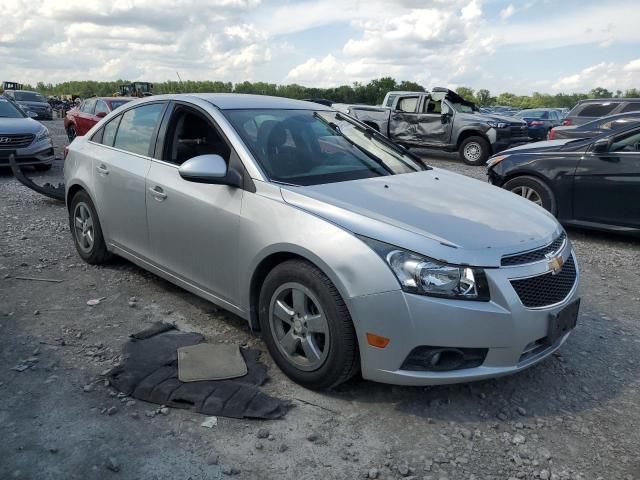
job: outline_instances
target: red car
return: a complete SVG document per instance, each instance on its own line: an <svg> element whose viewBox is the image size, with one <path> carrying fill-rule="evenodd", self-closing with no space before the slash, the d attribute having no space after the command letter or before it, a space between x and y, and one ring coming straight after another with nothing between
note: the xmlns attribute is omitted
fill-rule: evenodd
<svg viewBox="0 0 640 480"><path fill-rule="evenodd" d="M113 110L127 103L134 99L129 97L93 97L85 100L78 106L68 111L64 120L64 125L70 142L77 136L83 136L99 121Z"/></svg>

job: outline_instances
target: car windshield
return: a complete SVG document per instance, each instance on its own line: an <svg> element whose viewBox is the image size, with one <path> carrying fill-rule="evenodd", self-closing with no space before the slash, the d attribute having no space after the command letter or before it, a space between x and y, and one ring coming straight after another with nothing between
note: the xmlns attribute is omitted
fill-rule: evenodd
<svg viewBox="0 0 640 480"><path fill-rule="evenodd" d="M25 116L22 111L8 100L4 98L0 97L0 118L24 118Z"/></svg>
<svg viewBox="0 0 640 480"><path fill-rule="evenodd" d="M296 185L312 185L423 171L430 168L415 156L385 139L382 135L352 119L334 111L286 110L228 110L224 113L272 181Z"/></svg>
<svg viewBox="0 0 640 480"><path fill-rule="evenodd" d="M39 93L35 92L15 92L15 101L22 101L39 102L46 103L46 100Z"/></svg>

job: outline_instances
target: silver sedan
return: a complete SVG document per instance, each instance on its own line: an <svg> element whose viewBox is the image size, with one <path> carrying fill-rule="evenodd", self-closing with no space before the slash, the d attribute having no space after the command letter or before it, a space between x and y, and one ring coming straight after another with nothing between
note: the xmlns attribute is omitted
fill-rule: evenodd
<svg viewBox="0 0 640 480"><path fill-rule="evenodd" d="M252 330L260 331L275 362L293 380L310 388L331 388L361 371L363 378L397 384L422 385L470 381L512 373L538 362L560 347L577 322L579 270L571 244L559 223L543 209L504 190L430 166L359 121L323 105L280 98L226 94L153 96L130 103L101 120L88 134L71 142L65 164L66 195L71 229L79 255L90 264L101 264L114 253L246 319Z"/></svg>

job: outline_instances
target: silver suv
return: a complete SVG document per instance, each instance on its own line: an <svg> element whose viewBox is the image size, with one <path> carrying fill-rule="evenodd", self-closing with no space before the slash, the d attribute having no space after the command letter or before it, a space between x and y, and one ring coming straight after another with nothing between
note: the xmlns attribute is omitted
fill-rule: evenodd
<svg viewBox="0 0 640 480"><path fill-rule="evenodd" d="M470 381L517 372L543 359L559 348L575 325L578 313L578 269L571 243L553 215L525 199L473 179L432 167L351 117L319 104L263 96L222 94L156 96L134 101L109 114L85 135L71 142L65 164L66 198L71 229L79 256L96 265L117 254L246 319L251 329L260 331L277 365L296 382L311 388L330 388L361 372L366 379L398 384L423 385Z"/></svg>

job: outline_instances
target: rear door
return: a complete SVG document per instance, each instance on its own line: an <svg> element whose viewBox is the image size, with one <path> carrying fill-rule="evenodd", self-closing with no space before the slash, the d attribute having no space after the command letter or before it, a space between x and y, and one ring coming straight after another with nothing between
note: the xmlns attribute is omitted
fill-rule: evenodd
<svg viewBox="0 0 640 480"><path fill-rule="evenodd" d="M590 221L613 225L640 228L640 128L613 137L608 152L600 154L588 153L583 156L577 169L574 182L574 213L577 220Z"/></svg>
<svg viewBox="0 0 640 480"><path fill-rule="evenodd" d="M235 279L237 275L238 231L242 201L244 190L228 186L189 182L183 179L178 170L180 165L194 156L209 154L220 154L228 163L235 165L240 162L233 149L212 118L203 108L189 103L175 102L163 123L160 136L164 143L159 145L147 176L146 186L147 220L149 226L152 261L160 267L179 278L231 304L235 295Z"/></svg>
<svg viewBox="0 0 640 480"><path fill-rule="evenodd" d="M110 243L143 258L149 258L149 239L146 216L146 178L151 162L150 153L154 145L158 126L167 102L155 102L140 105L129 109L112 119L102 128L101 137L102 148L94 156L95 191L101 217Z"/></svg>

